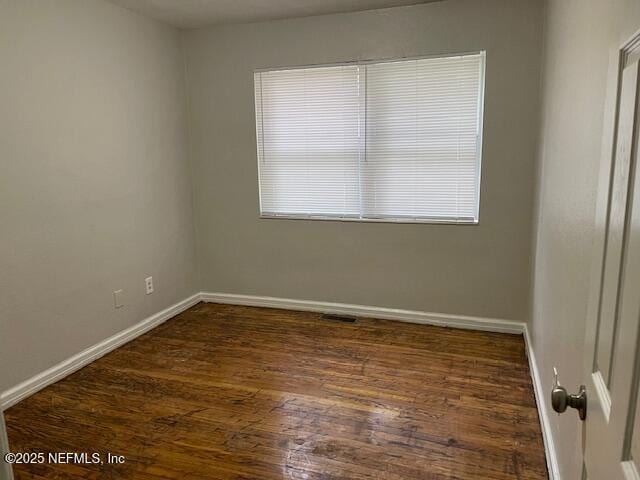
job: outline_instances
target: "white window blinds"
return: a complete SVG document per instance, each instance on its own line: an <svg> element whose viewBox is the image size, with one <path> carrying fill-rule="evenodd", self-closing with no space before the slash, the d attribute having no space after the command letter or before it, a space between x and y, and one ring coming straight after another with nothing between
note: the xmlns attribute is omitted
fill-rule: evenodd
<svg viewBox="0 0 640 480"><path fill-rule="evenodd" d="M262 213L269 215L299 215L360 216L359 186L359 68L355 66L328 67L265 72L255 74L258 142Z"/></svg>
<svg viewBox="0 0 640 480"><path fill-rule="evenodd" d="M478 218L484 54L258 72L254 75L261 214L265 216L318 217L371 220L476 222Z"/></svg>

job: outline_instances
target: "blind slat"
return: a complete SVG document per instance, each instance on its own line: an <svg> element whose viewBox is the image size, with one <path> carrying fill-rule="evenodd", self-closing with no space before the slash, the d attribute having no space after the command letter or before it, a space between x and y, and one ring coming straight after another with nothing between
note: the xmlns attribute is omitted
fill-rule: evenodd
<svg viewBox="0 0 640 480"><path fill-rule="evenodd" d="M260 72L255 73L256 119L261 211L265 215L280 216L379 219L439 219L457 221L477 221L478 215L484 54L339 66L329 66Z"/></svg>

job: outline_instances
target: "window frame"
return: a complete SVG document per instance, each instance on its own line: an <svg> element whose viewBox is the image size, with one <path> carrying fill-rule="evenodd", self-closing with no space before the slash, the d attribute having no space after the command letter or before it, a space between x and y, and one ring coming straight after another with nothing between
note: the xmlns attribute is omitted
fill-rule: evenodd
<svg viewBox="0 0 640 480"><path fill-rule="evenodd" d="M478 188L476 217L423 217L396 215L390 216L366 217L350 215L346 215L283 213L262 213L262 191L260 165L261 154L258 141L256 115L257 111L255 90L254 86L254 121L256 125L255 135L258 190L258 209L259 219L331 221L373 223L412 224L475 225L480 224L480 217L482 190L482 176L485 104L486 67L487 57L486 50L475 50L462 52L434 54L348 61L317 64L311 64L257 68L253 70L252 75L259 73L288 70L344 66L354 66L383 63L401 62L405 61L444 58L480 55L481 59L480 66L481 66L479 91L477 148L478 154L477 184Z"/></svg>

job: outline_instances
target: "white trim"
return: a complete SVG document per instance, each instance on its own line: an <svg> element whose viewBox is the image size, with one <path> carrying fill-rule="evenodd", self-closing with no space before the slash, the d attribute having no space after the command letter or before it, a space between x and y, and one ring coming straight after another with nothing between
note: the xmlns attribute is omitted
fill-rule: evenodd
<svg viewBox="0 0 640 480"><path fill-rule="evenodd" d="M186 310L200 301L200 294L195 294L190 297L177 303L106 339L94 345L48 369L5 391L0 394L0 411L4 410L51 384L67 376L124 344L132 340L171 318Z"/></svg>
<svg viewBox="0 0 640 480"><path fill-rule="evenodd" d="M625 480L640 480L640 475L637 470L635 466L635 461L622 461L621 466L622 470Z"/></svg>
<svg viewBox="0 0 640 480"><path fill-rule="evenodd" d="M540 374L532 347L527 323L507 320L396 309L358 305L260 296L219 293L201 292L201 298L203 302L262 307L338 314L379 318L414 323L514 334L523 334L525 345L544 444L549 480L561 480L559 465L551 429L551 425Z"/></svg>
<svg viewBox="0 0 640 480"><path fill-rule="evenodd" d="M530 333L527 325L525 323L524 328L524 337L526 349L538 412L544 444L549 480L561 480L558 459L553 437L550 418L541 378L534 352L532 347Z"/></svg>
<svg viewBox="0 0 640 480"><path fill-rule="evenodd" d="M478 225L479 221L477 217L462 217L458 218L450 217L423 217L401 216L400 215L384 217L385 216L376 217L354 216L334 215L336 216L326 215L300 214L272 213L261 212L259 218L262 219L307 220L314 221L332 221L374 223L382 223L425 224L464 225Z"/></svg>
<svg viewBox="0 0 640 480"><path fill-rule="evenodd" d="M357 60L345 62L284 67L273 67L254 69L254 104L256 123L257 162L259 199L259 219L311 220L353 222L459 225L479 225L481 188L481 175L482 169L486 71L486 50L475 51L449 54L438 54L382 59ZM418 60L445 59L461 59L476 56L479 60L479 85L476 117L477 121L476 141L475 210L472 216L419 216L396 214L376 214L366 215L363 210L362 169L367 157L365 148L364 157L360 147L358 151L358 199L361 207L356 214L348 214L276 212L263 209L263 187L262 166L265 162L264 151L263 80L262 74L292 71L302 69L319 69L346 66L364 68L364 75L361 76L358 69L358 128L360 132L362 103L366 105L368 101L366 84L368 75L366 66ZM365 117L364 128L364 138L368 137ZM360 135L359 148L363 141ZM259 91L257 81L259 77Z"/></svg>
<svg viewBox="0 0 640 480"><path fill-rule="evenodd" d="M5 480L13 480L14 477L11 464L4 461L5 454L9 452L9 446L4 419L2 411L0 411L0 479Z"/></svg>
<svg viewBox="0 0 640 480"><path fill-rule="evenodd" d="M526 323L508 320L397 309L338 303L222 293L202 292L192 296L89 348L0 394L0 412L49 385L59 380L184 311L201 301L212 303L230 304L360 316L439 326L514 334L523 334L526 348L543 437L550 480L561 480L546 404L543 400L543 390L539 372L530 340L530 336Z"/></svg>
<svg viewBox="0 0 640 480"><path fill-rule="evenodd" d="M474 51L448 53L428 54L412 56L391 57L377 58L361 59L315 64L302 64L290 66L277 66L253 69L253 73L263 73L285 71L300 69L304 69L328 67L351 66L365 65L383 63L389 63L416 60L440 59L476 56L484 54L486 50L472 50Z"/></svg>
<svg viewBox="0 0 640 480"><path fill-rule="evenodd" d="M291 299L284 298L223 293L201 292L201 300L205 302L286 309L304 311L327 313L377 318L415 323L467 329L516 334L524 333L525 324L521 322L500 319L496 319L408 310L329 302Z"/></svg>
<svg viewBox="0 0 640 480"><path fill-rule="evenodd" d="M592 373L591 377L598 397L601 408L607 424L609 423L611 410L611 399L609 391L600 371Z"/></svg>

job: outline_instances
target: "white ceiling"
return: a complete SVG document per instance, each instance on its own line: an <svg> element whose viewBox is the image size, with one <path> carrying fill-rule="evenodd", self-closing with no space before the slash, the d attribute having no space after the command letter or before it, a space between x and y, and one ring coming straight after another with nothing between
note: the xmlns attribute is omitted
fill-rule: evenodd
<svg viewBox="0 0 640 480"><path fill-rule="evenodd" d="M111 2L150 17L178 27L187 28L192 28L225 23L237 23L286 18L300 17L334 13L349 12L423 3L440 0L110 0Z"/></svg>

